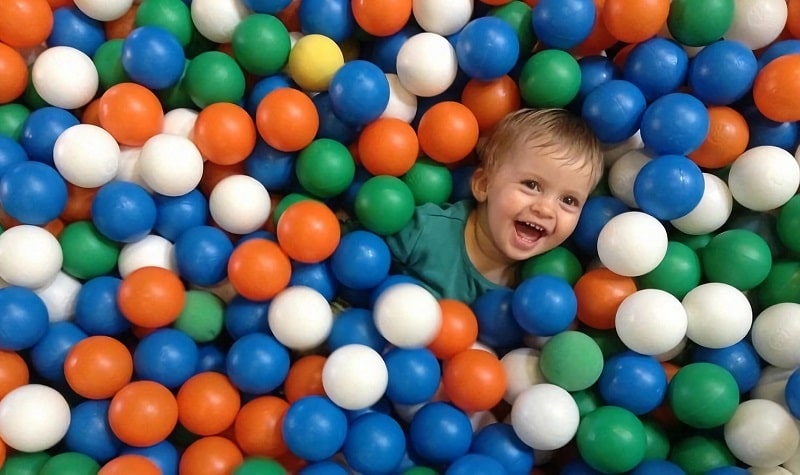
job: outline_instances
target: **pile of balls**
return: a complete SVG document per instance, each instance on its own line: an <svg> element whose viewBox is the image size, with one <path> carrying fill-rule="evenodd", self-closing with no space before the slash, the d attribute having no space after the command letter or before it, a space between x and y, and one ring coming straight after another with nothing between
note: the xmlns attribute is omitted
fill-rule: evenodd
<svg viewBox="0 0 800 475"><path fill-rule="evenodd" d="M562 474L800 473L800 176L800 0L1 0L0 5L0 448L0 474L188 474ZM519 287L484 293L473 303L436 298L410 277L393 274L385 237L405 227L417 205L467 199L476 146L503 116L522 107L563 107L583 116L604 143L607 175L586 204L575 233L566 244L524 263Z"/></svg>

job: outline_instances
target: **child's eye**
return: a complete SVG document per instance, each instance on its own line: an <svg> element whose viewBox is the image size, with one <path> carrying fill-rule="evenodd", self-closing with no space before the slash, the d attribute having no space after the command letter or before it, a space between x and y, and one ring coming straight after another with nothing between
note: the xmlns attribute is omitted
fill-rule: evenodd
<svg viewBox="0 0 800 475"><path fill-rule="evenodd" d="M571 206L575 207L579 206L579 202L577 198L571 196L567 196L562 199L563 202L569 206Z"/></svg>
<svg viewBox="0 0 800 475"><path fill-rule="evenodd" d="M538 181L532 180L527 180L523 182L523 185L532 190L536 191L540 191L541 187Z"/></svg>

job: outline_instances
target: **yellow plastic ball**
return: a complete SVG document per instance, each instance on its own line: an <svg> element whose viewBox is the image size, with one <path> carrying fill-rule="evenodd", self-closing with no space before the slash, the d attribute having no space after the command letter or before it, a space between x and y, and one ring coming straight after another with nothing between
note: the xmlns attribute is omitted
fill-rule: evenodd
<svg viewBox="0 0 800 475"><path fill-rule="evenodd" d="M320 34L309 34L298 39L289 54L287 71L291 78L302 88L307 91L318 92L327 90L333 76L344 63L344 56L341 49L337 43L328 37Z"/></svg>

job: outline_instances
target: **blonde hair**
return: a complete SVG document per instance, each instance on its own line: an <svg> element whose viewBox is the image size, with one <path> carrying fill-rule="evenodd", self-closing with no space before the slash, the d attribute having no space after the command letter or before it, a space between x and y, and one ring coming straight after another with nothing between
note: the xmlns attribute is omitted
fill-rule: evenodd
<svg viewBox="0 0 800 475"><path fill-rule="evenodd" d="M524 108L506 115L495 127L482 145L477 150L480 165L489 172L497 165L500 157L520 144L529 144L537 148L546 148L553 147L563 150L564 154L553 158L560 158L571 164L580 162L591 168L593 188L601 180L604 167L603 153L599 139L586 122L579 116L567 110L558 108Z"/></svg>

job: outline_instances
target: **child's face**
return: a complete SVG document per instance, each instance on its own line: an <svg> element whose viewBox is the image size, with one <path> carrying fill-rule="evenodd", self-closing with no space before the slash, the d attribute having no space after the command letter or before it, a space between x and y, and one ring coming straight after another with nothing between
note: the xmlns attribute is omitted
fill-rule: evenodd
<svg viewBox="0 0 800 475"><path fill-rule="evenodd" d="M498 162L493 170L478 169L473 177L472 190L478 202L478 232L488 239L496 259L505 259L511 261L521 261L555 248L564 242L575 229L583 206L593 187L590 167L582 160L572 164L562 158L565 152L557 149L520 144L497 158Z"/></svg>

